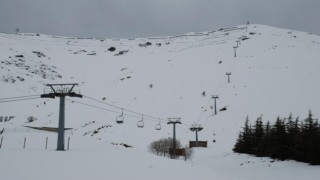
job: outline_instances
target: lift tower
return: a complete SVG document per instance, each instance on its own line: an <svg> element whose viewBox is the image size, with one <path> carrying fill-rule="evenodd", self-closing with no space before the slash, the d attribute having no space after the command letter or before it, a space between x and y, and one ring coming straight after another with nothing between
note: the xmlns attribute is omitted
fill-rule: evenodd
<svg viewBox="0 0 320 180"><path fill-rule="evenodd" d="M231 72L227 72L226 74L228 77L228 83L230 83L230 78Z"/></svg>
<svg viewBox="0 0 320 180"><path fill-rule="evenodd" d="M181 124L180 119L182 118L168 118L168 120L169 120L167 124L173 124L173 144L172 151L173 151L171 155L171 158L173 158L173 154L177 153L176 152L176 124Z"/></svg>
<svg viewBox="0 0 320 180"><path fill-rule="evenodd" d="M65 120L65 98L66 96L82 98L83 96L80 94L75 92L74 89L75 86L79 84L76 83L71 83L67 84L47 84L45 85L49 87L49 92L48 89L45 89L45 93L41 95L41 98L52 98L59 97L60 99L59 116L58 135L57 147L57 151L64 151L64 140Z"/></svg>
<svg viewBox="0 0 320 180"><path fill-rule="evenodd" d="M217 110L216 99L220 98L219 97L218 95L212 95L211 99L214 99L214 104L215 112L215 116L217 114Z"/></svg>
<svg viewBox="0 0 320 180"><path fill-rule="evenodd" d="M202 130L203 130L203 126L202 128L200 124L193 124L191 128L190 127L190 131L191 131L196 133L196 147L199 147L198 140L198 132Z"/></svg>

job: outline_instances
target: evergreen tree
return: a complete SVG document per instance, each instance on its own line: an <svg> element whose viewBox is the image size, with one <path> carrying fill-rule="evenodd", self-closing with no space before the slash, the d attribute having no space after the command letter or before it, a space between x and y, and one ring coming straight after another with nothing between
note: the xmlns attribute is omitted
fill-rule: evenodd
<svg viewBox="0 0 320 180"><path fill-rule="evenodd" d="M299 123L299 117L297 117L294 121L291 113L287 119L289 119L288 120L286 124L287 138L288 136L287 143L290 148L290 150L288 153L290 157L288 158L293 159L301 159L298 157L300 157L302 153L300 143L301 145L301 135Z"/></svg>
<svg viewBox="0 0 320 180"><path fill-rule="evenodd" d="M252 131L251 126L249 123L249 120L248 115L245 122L245 125L242 133L240 132L237 142L233 150L236 152L243 153L253 154L254 150L253 145L253 135Z"/></svg>
<svg viewBox="0 0 320 180"><path fill-rule="evenodd" d="M265 131L264 142L264 156L266 156L270 157L272 155L270 155L271 153L270 148L272 143L271 142L272 138L271 137L271 126L269 120L266 125Z"/></svg>
<svg viewBox="0 0 320 180"><path fill-rule="evenodd" d="M278 117L275 123L275 124L271 130L271 145L272 145L270 154L272 158L276 158L282 160L289 158L288 151L290 151L290 149L287 143L287 136L286 132L285 121L281 119Z"/></svg>
<svg viewBox="0 0 320 180"><path fill-rule="evenodd" d="M244 145L243 132L239 132L238 138L235 145L233 149L233 151L240 153L246 153L244 149Z"/></svg>
<svg viewBox="0 0 320 180"><path fill-rule="evenodd" d="M302 160L306 162L310 162L312 164L320 164L320 142L319 125L318 120L314 119L311 110L309 110L308 116L305 120L302 126L302 133L301 131L303 142L302 140L302 144L304 155L304 156Z"/></svg>
<svg viewBox="0 0 320 180"><path fill-rule="evenodd" d="M262 141L259 146L259 151L256 155L261 157L266 156L270 157L271 152L270 149L272 144L271 141L272 140L271 135L271 128L270 123L268 120L267 122L264 129L264 135Z"/></svg>
<svg viewBox="0 0 320 180"><path fill-rule="evenodd" d="M263 139L265 134L262 119L262 115L259 117L258 117L255 123L253 135L254 139L253 140L254 148L255 146L254 152L256 155L261 156L265 153L263 153L265 147L262 145L264 144Z"/></svg>
<svg viewBox="0 0 320 180"><path fill-rule="evenodd" d="M245 124L245 126L243 134L244 147L244 151L249 154L253 154L254 152L254 140L253 133L250 123L249 125L249 120L248 116L247 116Z"/></svg>
<svg viewBox="0 0 320 180"><path fill-rule="evenodd" d="M305 162L316 165L320 165L320 124L318 123L318 119L314 119L311 111L309 111L308 116L301 124L298 117L294 120L291 113L287 118L283 119L277 118L276 122L271 126L268 121L265 126L263 126L262 117L258 117L252 129L248 117L246 118L245 125L242 132L239 133L239 136L233 149L235 152L251 154L259 156L266 156L282 160L289 159Z"/></svg>

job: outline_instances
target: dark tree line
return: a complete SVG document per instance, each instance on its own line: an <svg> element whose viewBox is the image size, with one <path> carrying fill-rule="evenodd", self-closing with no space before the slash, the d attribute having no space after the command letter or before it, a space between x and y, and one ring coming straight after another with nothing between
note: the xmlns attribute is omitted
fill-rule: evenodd
<svg viewBox="0 0 320 180"><path fill-rule="evenodd" d="M250 123L248 117L245 122L245 125L240 133L233 150L234 152L252 154L261 157L269 157L282 160L288 160L290 159L298 161L305 162L315 165L320 165L320 126L317 119L314 119L311 111L310 110L307 117L303 120L299 120L299 117L293 118L291 113L288 118L277 118L274 124L270 125L270 121L264 124L260 115L252 126Z"/></svg>

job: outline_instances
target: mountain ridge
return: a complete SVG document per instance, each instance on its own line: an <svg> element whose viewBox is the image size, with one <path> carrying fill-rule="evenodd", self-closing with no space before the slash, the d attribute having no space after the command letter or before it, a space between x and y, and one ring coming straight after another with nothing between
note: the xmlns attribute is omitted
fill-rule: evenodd
<svg viewBox="0 0 320 180"><path fill-rule="evenodd" d="M3 98L42 94L46 83L79 83L78 89L85 97L81 99L69 97L66 103L66 127L73 128L72 134L80 143L82 138L105 144L110 151L114 148L132 152L147 153L148 144L160 137L172 137L172 127L166 124L169 117L181 117L182 124L177 129L177 136L185 146L195 135L187 129L194 123L201 124L205 129L199 133L199 139L208 141L208 150L196 149L194 161L198 170L206 164L208 169L221 170L217 165L228 159L222 167L239 169L236 173L229 175L222 173L221 178L234 180L240 173L245 180L250 177L240 172L239 164L233 164L249 159L257 164L259 171L265 170L266 163L259 162L259 158L249 157L232 153L232 148L247 116L252 120L263 114L263 120L271 120L278 116L287 116L291 112L296 116L306 116L310 108L317 117L320 113L320 103L316 101L320 87L315 83L319 76L320 37L314 34L255 24L225 30L223 29L201 33L189 33L176 37L157 38L115 39L84 39L56 38L41 34L32 36L0 34L0 83ZM28 101L0 103L3 116L16 116L8 123L2 123L2 128L19 128L26 123L27 117L34 116L39 119L27 125L57 127L58 117L58 99L35 99ZM121 114L121 108L124 108L125 117L123 125L115 123L116 117ZM283 170L288 163L290 168L297 164L288 162L280 162L275 165ZM218 95L217 104L218 114L214 115L214 102L211 95ZM144 114L145 128L137 128L137 122L142 119ZM132 151L120 146L111 145L123 143L133 146ZM306 174L309 165L302 168L292 168ZM204 178L209 179L212 172L204 171ZM156 131L155 126L161 121L161 131ZM243 172L249 172L255 168L249 165ZM15 140L14 133L9 133L5 136L11 138ZM288 176L278 171L278 175L293 178L299 177ZM229 84L226 75L229 71L231 75ZM214 158L220 159L216 164L211 162ZM108 127L100 129L98 133L92 133L100 127ZM218 111L225 106L227 111ZM107 50L111 47L115 47L115 51ZM82 149L80 144L74 148ZM255 173L254 180L260 173ZM10 148L17 149L15 144ZM91 125L83 126L92 121ZM51 149L56 148L52 144ZM145 165L143 160L141 166Z"/></svg>

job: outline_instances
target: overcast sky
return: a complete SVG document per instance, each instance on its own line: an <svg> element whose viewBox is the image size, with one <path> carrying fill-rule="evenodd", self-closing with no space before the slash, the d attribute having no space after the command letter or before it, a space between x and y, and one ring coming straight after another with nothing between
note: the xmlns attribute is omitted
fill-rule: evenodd
<svg viewBox="0 0 320 180"><path fill-rule="evenodd" d="M224 27L228 27L245 24L247 20L251 23L262 24L310 32L320 34L320 0L0 0L0 32L15 33L16 28L20 28L20 32L28 32L67 36L82 37L113 38L126 38L156 36L171 35L176 35L191 32L215 30Z"/></svg>

